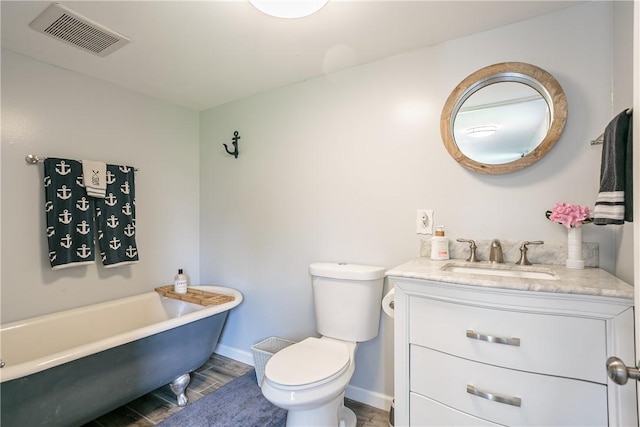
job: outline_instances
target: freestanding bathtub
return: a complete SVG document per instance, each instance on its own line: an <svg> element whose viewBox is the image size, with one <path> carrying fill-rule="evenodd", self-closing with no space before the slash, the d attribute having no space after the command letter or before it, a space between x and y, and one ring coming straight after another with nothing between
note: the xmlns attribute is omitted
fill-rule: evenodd
<svg viewBox="0 0 640 427"><path fill-rule="evenodd" d="M229 310L238 305L243 299L241 292L228 288L215 286L197 286L193 288L236 297L233 301L206 307L161 296L153 292L10 323L0 326L1 359L0 378L0 424L4 427L65 426L79 426L157 388L170 383L180 405L186 405L184 391L190 379L189 373L204 364L212 354L217 343Z"/></svg>

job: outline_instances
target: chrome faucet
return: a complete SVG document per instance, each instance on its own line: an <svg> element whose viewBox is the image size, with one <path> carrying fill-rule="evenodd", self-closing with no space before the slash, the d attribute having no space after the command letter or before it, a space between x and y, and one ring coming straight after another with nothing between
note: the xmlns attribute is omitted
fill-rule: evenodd
<svg viewBox="0 0 640 427"><path fill-rule="evenodd" d="M490 250L489 262L494 263L504 263L503 253L500 241L498 239L494 239L491 243Z"/></svg>

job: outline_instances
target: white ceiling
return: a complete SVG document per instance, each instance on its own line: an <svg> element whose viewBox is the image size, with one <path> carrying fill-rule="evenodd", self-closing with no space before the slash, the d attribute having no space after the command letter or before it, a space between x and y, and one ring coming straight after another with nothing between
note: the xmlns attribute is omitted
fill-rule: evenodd
<svg viewBox="0 0 640 427"><path fill-rule="evenodd" d="M428 1L332 0L314 16L293 20L270 17L258 11L246 0L170 1L64 1L60 3L93 20L132 39L131 43L107 57L96 56L32 30L28 24L52 2L46 1L1 1L2 48L183 106L203 110L271 89L295 83L332 72L494 28L576 5L577 1Z"/></svg>

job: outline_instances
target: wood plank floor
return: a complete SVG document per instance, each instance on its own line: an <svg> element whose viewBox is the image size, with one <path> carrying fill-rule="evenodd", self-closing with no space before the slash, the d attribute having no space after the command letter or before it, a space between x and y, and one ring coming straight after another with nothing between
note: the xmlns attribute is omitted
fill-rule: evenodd
<svg viewBox="0 0 640 427"><path fill-rule="evenodd" d="M156 390L87 424L82 427L147 427L154 426L182 409L177 406L175 396L167 385ZM220 355L214 354L204 365L192 374L192 379L187 391L189 404L214 391L230 381L250 371L254 367ZM358 421L357 427L389 427L389 413L385 411L345 398L345 405L355 411ZM184 426L188 427L207 427L205 426Z"/></svg>

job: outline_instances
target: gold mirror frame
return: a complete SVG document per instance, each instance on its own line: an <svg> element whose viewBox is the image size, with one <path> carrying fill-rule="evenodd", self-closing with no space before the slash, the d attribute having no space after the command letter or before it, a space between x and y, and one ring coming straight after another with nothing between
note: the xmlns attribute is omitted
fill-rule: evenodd
<svg viewBox="0 0 640 427"><path fill-rule="evenodd" d="M536 66L530 64L517 62L505 62L488 66L473 73L456 86L445 103L441 116L440 129L444 144L448 152L459 164L468 169L485 174L502 174L514 172L529 166L544 157L558 140L565 126L567 115L567 103L565 93L556 79L546 71ZM545 100L549 109L551 120L547 134L537 147L523 157L511 162L500 164L487 164L471 159L461 152L454 138L454 121L459 109L468 98L479 90L489 85L501 82L516 82L525 84L539 92Z"/></svg>

